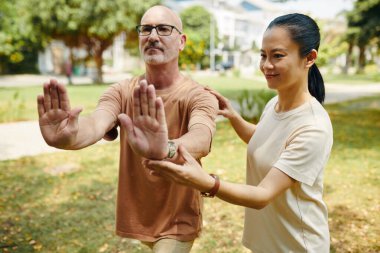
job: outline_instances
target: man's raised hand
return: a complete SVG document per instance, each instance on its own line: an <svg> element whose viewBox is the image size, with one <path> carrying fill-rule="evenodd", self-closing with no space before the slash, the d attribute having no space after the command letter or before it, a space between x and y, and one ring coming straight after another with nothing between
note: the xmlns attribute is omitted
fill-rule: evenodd
<svg viewBox="0 0 380 253"><path fill-rule="evenodd" d="M78 129L78 117L82 109L78 108L70 109L70 103L66 89L64 85L60 84L55 80L50 80L50 82L44 83L43 87L44 95L39 95L37 99L39 119L39 123L42 135L48 145L60 148L64 148L69 146L75 139Z"/></svg>
<svg viewBox="0 0 380 253"><path fill-rule="evenodd" d="M133 98L133 120L125 114L121 114L118 116L121 126L126 130L128 143L136 153L146 158L153 159L163 159L167 157L168 151L168 133L163 102L161 98L156 96L154 85L148 85L146 80L142 80L139 85L134 89Z"/></svg>

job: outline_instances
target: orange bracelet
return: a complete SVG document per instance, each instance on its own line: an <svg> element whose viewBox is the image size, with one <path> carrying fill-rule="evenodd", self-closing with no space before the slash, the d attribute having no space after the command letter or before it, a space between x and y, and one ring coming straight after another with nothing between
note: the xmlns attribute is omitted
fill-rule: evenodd
<svg viewBox="0 0 380 253"><path fill-rule="evenodd" d="M208 197L213 198L217 193L219 189L220 185L220 180L218 176L214 174L210 174L210 176L211 176L215 179L215 183L213 187L209 191L205 192L201 192L202 197Z"/></svg>

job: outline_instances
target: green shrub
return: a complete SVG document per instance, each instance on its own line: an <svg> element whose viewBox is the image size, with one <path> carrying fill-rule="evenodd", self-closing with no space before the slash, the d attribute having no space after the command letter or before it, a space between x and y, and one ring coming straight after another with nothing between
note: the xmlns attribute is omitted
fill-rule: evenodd
<svg viewBox="0 0 380 253"><path fill-rule="evenodd" d="M246 120L253 123L257 123L260 118L265 106L269 100L275 96L276 94L273 90L262 89L260 90L244 90L237 100L239 107L241 116Z"/></svg>

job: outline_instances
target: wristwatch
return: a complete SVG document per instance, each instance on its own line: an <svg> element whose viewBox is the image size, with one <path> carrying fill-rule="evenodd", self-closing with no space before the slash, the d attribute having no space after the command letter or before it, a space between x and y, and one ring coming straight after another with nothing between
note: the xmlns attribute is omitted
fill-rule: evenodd
<svg viewBox="0 0 380 253"><path fill-rule="evenodd" d="M175 156L177 149L176 144L172 141L168 141L168 153L166 158L169 159L173 158Z"/></svg>

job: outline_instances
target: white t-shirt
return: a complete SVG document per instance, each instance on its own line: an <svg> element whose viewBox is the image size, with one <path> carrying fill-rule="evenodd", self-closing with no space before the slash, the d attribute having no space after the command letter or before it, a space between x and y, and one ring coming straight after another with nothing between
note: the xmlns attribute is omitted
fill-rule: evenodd
<svg viewBox="0 0 380 253"><path fill-rule="evenodd" d="M329 252L330 243L327 208L322 199L323 191L323 172L331 151L333 140L333 133L330 119L324 108L314 97L299 107L284 113L275 113L275 106L278 101L277 95L266 106L254 134L249 142L247 152L247 184L257 186L273 166L297 181L293 186L280 195L267 206L260 210L246 208L243 244L255 253L284 253L313 252L320 253Z"/></svg>

